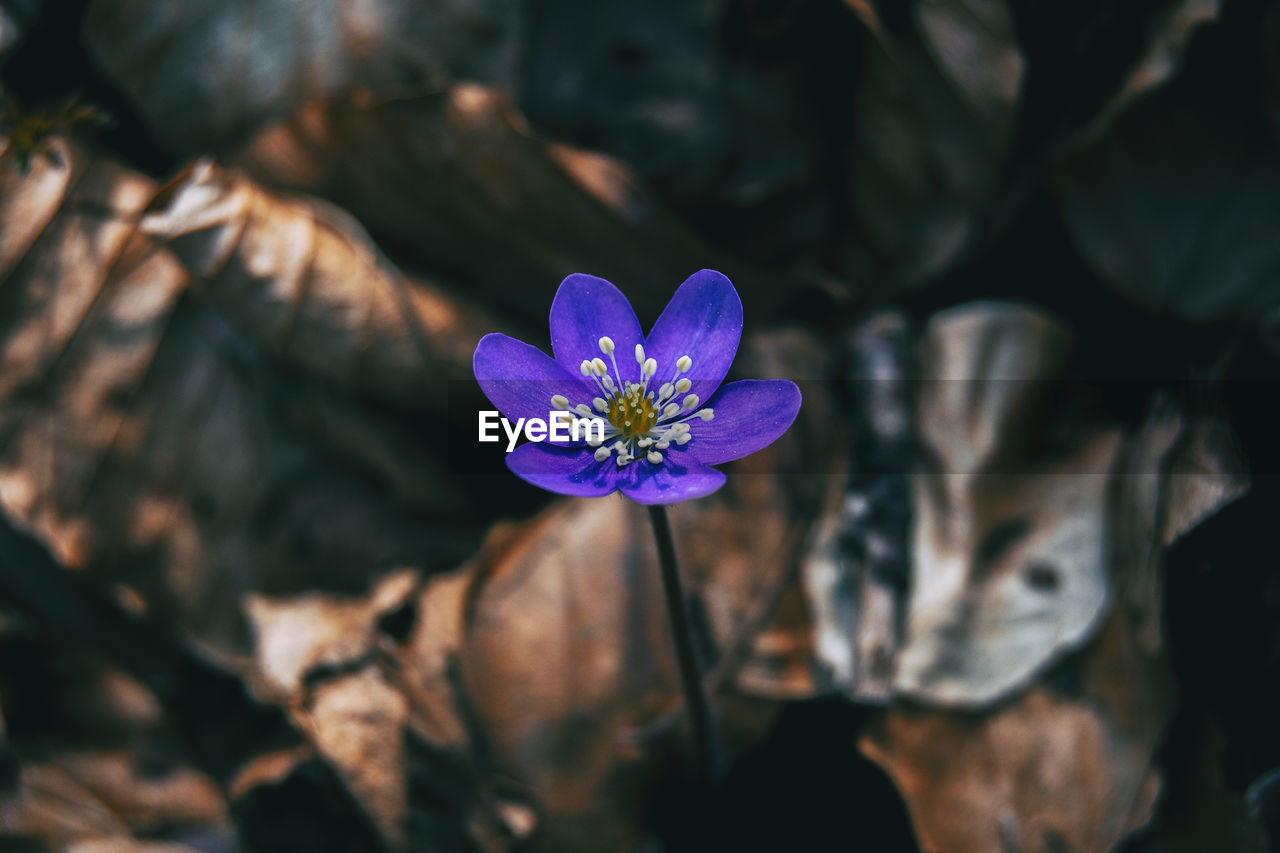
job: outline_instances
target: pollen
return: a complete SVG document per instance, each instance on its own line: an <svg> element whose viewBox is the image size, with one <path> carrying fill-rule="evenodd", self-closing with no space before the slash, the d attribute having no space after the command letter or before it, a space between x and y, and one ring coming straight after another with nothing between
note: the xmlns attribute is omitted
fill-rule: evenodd
<svg viewBox="0 0 1280 853"><path fill-rule="evenodd" d="M630 385L625 393L614 396L605 414L608 421L619 430L622 439L628 442L642 438L658 420L658 414L650 397L642 393L642 386Z"/></svg>

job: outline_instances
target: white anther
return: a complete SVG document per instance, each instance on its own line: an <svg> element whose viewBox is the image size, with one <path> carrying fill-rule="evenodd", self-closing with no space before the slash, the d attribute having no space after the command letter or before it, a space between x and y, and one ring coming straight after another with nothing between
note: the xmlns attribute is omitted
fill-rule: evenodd
<svg viewBox="0 0 1280 853"><path fill-rule="evenodd" d="M599 447L602 443L602 439L591 437L588 441L589 446L595 447Z"/></svg>
<svg viewBox="0 0 1280 853"><path fill-rule="evenodd" d="M615 345L612 339L607 336L603 336L599 339L598 343L600 350L605 354L612 354L615 349Z"/></svg>
<svg viewBox="0 0 1280 853"><path fill-rule="evenodd" d="M562 395L558 394L551 397L551 403L556 409L566 410L570 408L570 404L568 398Z"/></svg>
<svg viewBox="0 0 1280 853"><path fill-rule="evenodd" d="M680 406L674 402L667 405L663 410L663 417L666 418L670 417L680 411Z"/></svg>
<svg viewBox="0 0 1280 853"><path fill-rule="evenodd" d="M624 441L618 440L612 445L612 449L620 454L624 454L626 447Z"/></svg>
<svg viewBox="0 0 1280 853"><path fill-rule="evenodd" d="M677 445L682 445L686 444L692 439L692 435L687 432L683 432L675 438Z"/></svg>
<svg viewBox="0 0 1280 853"><path fill-rule="evenodd" d="M655 451L651 451L646 455L649 462L656 465L661 463L663 459L662 455Z"/></svg>
<svg viewBox="0 0 1280 853"><path fill-rule="evenodd" d="M638 364L643 364L645 360L645 352L643 346L638 343L635 347L635 356Z"/></svg>
<svg viewBox="0 0 1280 853"><path fill-rule="evenodd" d="M583 376L590 376L593 369L592 362L588 360L582 360L580 367L580 371Z"/></svg>
<svg viewBox="0 0 1280 853"><path fill-rule="evenodd" d="M691 368L692 364L692 360L687 354L679 358L676 363L677 370L677 374L688 372Z"/></svg>
<svg viewBox="0 0 1280 853"><path fill-rule="evenodd" d="M584 403L576 405L573 410L584 418L588 418L592 417L592 409Z"/></svg>
<svg viewBox="0 0 1280 853"><path fill-rule="evenodd" d="M607 391L612 392L616 391L616 387L611 376L603 375L602 380L603 384Z"/></svg>
<svg viewBox="0 0 1280 853"><path fill-rule="evenodd" d="M654 446L658 450L665 450L669 448L670 442L666 440L657 442Z"/></svg>
<svg viewBox="0 0 1280 853"><path fill-rule="evenodd" d="M697 412L696 415L704 421L709 421L713 419L714 415L714 410L710 408L706 408Z"/></svg>
<svg viewBox="0 0 1280 853"><path fill-rule="evenodd" d="M645 377L651 377L656 374L657 368L657 364L656 360L652 358L648 358L643 363L642 368L642 372ZM639 354L643 355L642 349Z"/></svg>
<svg viewBox="0 0 1280 853"><path fill-rule="evenodd" d="M653 439L646 437L638 440L637 445L642 448L647 447L653 444Z"/></svg>
<svg viewBox="0 0 1280 853"><path fill-rule="evenodd" d="M595 374L599 376L606 376L608 372L607 366L601 358L595 357L591 362L592 369Z"/></svg>
<svg viewBox="0 0 1280 853"><path fill-rule="evenodd" d="M692 382L687 378L681 378L676 382L674 386L676 393L682 394L688 391L692 386Z"/></svg>
<svg viewBox="0 0 1280 853"><path fill-rule="evenodd" d="M658 397L660 399L668 397L673 393L674 387L670 382L663 384L659 390Z"/></svg>
<svg viewBox="0 0 1280 853"><path fill-rule="evenodd" d="M686 423L681 422L674 425L670 428L675 431L679 433L685 433L689 432L690 426Z"/></svg>
<svg viewBox="0 0 1280 853"><path fill-rule="evenodd" d="M630 461L631 461L630 457L620 454L616 459L616 463L619 468L623 467Z"/></svg>
<svg viewBox="0 0 1280 853"><path fill-rule="evenodd" d="M695 394L690 394L683 399L682 407L686 410L690 410L696 407L699 402L699 397Z"/></svg>
<svg viewBox="0 0 1280 853"><path fill-rule="evenodd" d="M600 447L594 452L594 457L596 460L601 462L610 457L611 453L609 448L605 447Z"/></svg>
<svg viewBox="0 0 1280 853"><path fill-rule="evenodd" d="M600 413L607 413L608 409L608 404L604 399L600 397L593 398L592 404L596 411Z"/></svg>

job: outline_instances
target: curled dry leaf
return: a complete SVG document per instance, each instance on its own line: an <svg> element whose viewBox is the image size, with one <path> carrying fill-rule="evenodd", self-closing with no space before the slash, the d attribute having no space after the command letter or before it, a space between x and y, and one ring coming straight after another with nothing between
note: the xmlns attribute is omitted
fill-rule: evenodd
<svg viewBox="0 0 1280 853"><path fill-rule="evenodd" d="M936 316L925 331L919 411L924 467L915 484L911 593L906 615L906 639L898 657L895 690L937 704L971 706L989 704L1025 686L1035 674L1088 640L1096 629L1109 596L1106 550L1106 488L1120 442L1119 429L1089 419L1072 385L1059 375L1069 339L1064 329L1032 309L992 303L961 307Z"/></svg>
<svg viewBox="0 0 1280 853"><path fill-rule="evenodd" d="M1069 688L1038 684L1009 702L978 716L951 710L894 708L875 720L859 742L863 752L886 769L905 798L921 850L969 851L1012 850L1112 850L1127 834L1147 823L1160 790L1160 777L1153 768L1154 756L1174 703L1167 662L1142 654L1126 620L1116 611L1082 655L1069 661L1062 680Z"/></svg>
<svg viewBox="0 0 1280 853"><path fill-rule="evenodd" d="M466 499L446 490L437 453L396 419L407 408L368 407L364 395L374 390L395 401L444 408L442 390L432 400L421 389L441 387L456 353L471 351L462 311L428 287L401 279L348 219L308 214L305 205L273 199L206 166L163 192L153 181L60 139L58 162L39 161L25 177L5 168L1 208L0 297L0 501L7 515L38 536L63 564L124 585L140 602L223 654L242 654L247 647L239 601L243 593L315 589L362 590L369 576L407 559L452 564L467 547Z"/></svg>
<svg viewBox="0 0 1280 853"><path fill-rule="evenodd" d="M222 795L209 777L190 768L171 769L165 773L144 774L141 770L136 752L121 750L101 750L72 753L60 756L52 763L76 781L94 792L108 809L126 823L130 832L144 835L176 826L225 828L227 821ZM41 765L24 764L23 773Z"/></svg>
<svg viewBox="0 0 1280 853"><path fill-rule="evenodd" d="M298 706L304 703L311 682L326 675L358 669L367 663L375 648L379 619L403 606L416 589L416 575L408 569L391 573L379 579L367 597L353 598L311 593L285 598L256 594L247 595L243 606L253 626L255 639L254 670L255 691L263 698L279 704Z"/></svg>
<svg viewBox="0 0 1280 853"><path fill-rule="evenodd" d="M53 764L44 763L23 767L23 784L19 790L19 807L12 830L19 834L47 839L54 843L66 844L79 837L113 837L131 840L132 833L126 823L111 811L89 787L75 780L71 774Z"/></svg>
<svg viewBox="0 0 1280 853"><path fill-rule="evenodd" d="M860 743L865 753L888 771L906 800L921 847L930 850L1109 850L1150 821L1163 785L1158 754L1177 701L1162 623L1164 555L1168 544L1248 489L1248 478L1228 426L1210 411L1188 415L1166 397L1157 397L1143 426L1126 434L1091 411L1060 371L1069 339L1063 329L1031 309L989 304L954 309L936 317L926 330L919 418L927 468L917 479L912 589L895 688L915 703L896 703L876 717Z"/></svg>
<svg viewBox="0 0 1280 853"><path fill-rule="evenodd" d="M849 477L831 495L805 559L805 583L814 614L818 658L832 684L859 701L888 702L898 694L936 704L982 708L1006 699L1091 637L1112 600L1122 603L1145 653L1160 652L1163 555L1168 545L1249 489L1246 466L1226 420L1216 412L1186 413L1165 398L1156 399L1147 422L1129 436L1094 412L1083 386L1060 375L1070 341L1065 329L1034 310L981 303L938 314L924 334L920 380L911 354L916 342L895 314L873 315L850 335L852 410L839 419L851 425L852 459ZM905 570L908 527L914 531L910 579ZM918 463L913 495L904 485Z"/></svg>
<svg viewBox="0 0 1280 853"><path fill-rule="evenodd" d="M722 269L742 289L761 282L715 255L649 199L624 167L609 158L550 143L531 134L505 94L467 83L428 96L370 103L364 98L313 102L285 121L264 130L234 155L234 161L265 185L299 190L331 200L352 212L401 263L469 285L487 305L502 306L513 318L544 314L559 281L568 274L585 270L628 286L628 293L642 317L655 318L672 284L701 268Z"/></svg>
<svg viewBox="0 0 1280 853"><path fill-rule="evenodd" d="M1144 423L1126 443L1114 488L1118 516L1126 521L1111 527L1112 572L1117 602L1128 612L1138 641L1145 652L1153 654L1163 649L1164 554L1175 541L1249 490L1250 480L1245 461L1226 419L1217 412L1186 413L1166 395L1155 398Z"/></svg>
<svg viewBox="0 0 1280 853"><path fill-rule="evenodd" d="M347 386L373 391L406 406L445 410L447 368L467 368L481 330L492 324L480 314L463 310L437 289L406 280L380 253L356 223L340 210L310 201L285 199L262 190L243 177L206 161L189 168L156 196L140 224L143 232L169 247L195 277L195 290L258 346L305 371Z"/></svg>

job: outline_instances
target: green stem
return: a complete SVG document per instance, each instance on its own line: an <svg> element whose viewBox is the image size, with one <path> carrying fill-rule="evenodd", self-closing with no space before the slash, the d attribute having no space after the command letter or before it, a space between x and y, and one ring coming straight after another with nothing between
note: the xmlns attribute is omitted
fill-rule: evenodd
<svg viewBox="0 0 1280 853"><path fill-rule="evenodd" d="M674 544L665 508L659 504L648 507L657 546L667 610L677 656L682 687L690 720L693 748L694 770L698 777L705 782L712 781L715 757L712 719L693 643L687 604L677 566Z"/></svg>

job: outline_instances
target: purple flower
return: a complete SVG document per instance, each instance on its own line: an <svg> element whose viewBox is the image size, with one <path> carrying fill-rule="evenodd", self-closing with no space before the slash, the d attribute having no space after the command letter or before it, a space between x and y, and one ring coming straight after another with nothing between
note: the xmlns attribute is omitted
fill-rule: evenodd
<svg viewBox="0 0 1280 853"><path fill-rule="evenodd" d="M711 466L740 458L768 446L788 429L797 415L802 397L795 383L785 380L742 380L720 386L737 351L742 329L742 304L731 282L719 272L704 269L682 283L646 338L626 297L608 281L582 273L564 279L551 306L550 331L554 360L536 348L502 334L489 334L480 341L473 360L474 374L487 397L509 421L558 415L603 421L604 435L565 442L527 442L507 455L508 468L527 482L552 492L577 496L604 496L617 490L641 504L668 504L709 495L725 483L725 475Z"/></svg>

